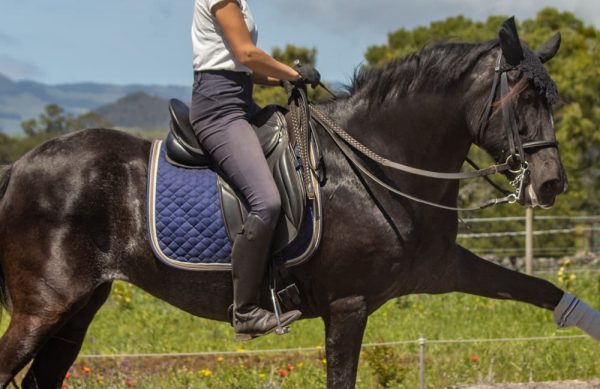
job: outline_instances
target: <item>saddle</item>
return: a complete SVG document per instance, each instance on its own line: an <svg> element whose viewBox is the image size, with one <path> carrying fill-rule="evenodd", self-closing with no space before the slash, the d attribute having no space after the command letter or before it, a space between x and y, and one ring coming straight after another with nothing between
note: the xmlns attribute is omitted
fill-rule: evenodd
<svg viewBox="0 0 600 389"><path fill-rule="evenodd" d="M273 252L275 257L291 244L304 229L303 223L312 223L313 234L320 234L320 202L318 198L313 201L308 201L302 179L299 160L289 138L284 108L273 105L268 105L252 117L251 123L256 132L269 166L272 172L282 200L282 210L273 243ZM222 215L228 237L232 241L241 230L247 216L249 208L244 198L227 180L218 170L195 136L189 117L189 109L186 104L173 98L170 102L169 108L171 119L170 131L165 141L166 160L173 165L190 169L210 169L217 172L217 185L221 202ZM318 144L313 143L311 149L314 160L320 160ZM317 182L313 187L319 187Z"/></svg>

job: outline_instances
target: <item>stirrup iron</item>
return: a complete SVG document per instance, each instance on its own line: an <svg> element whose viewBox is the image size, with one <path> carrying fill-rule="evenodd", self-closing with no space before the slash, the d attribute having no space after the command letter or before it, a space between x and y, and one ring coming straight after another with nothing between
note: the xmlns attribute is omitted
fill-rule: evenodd
<svg viewBox="0 0 600 389"><path fill-rule="evenodd" d="M281 308L278 300L276 296L274 285L270 285L270 290L271 298L273 306L273 310L277 323L277 327L275 331L276 335L282 335L286 334L290 332L290 326L282 326L281 321Z"/></svg>

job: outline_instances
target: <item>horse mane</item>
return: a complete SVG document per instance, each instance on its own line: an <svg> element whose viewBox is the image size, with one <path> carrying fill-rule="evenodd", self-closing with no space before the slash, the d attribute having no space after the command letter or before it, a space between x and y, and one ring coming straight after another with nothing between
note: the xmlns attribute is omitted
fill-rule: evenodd
<svg viewBox="0 0 600 389"><path fill-rule="evenodd" d="M499 44L498 39L482 43L451 43L447 42L437 43L426 47L419 52L414 53L404 58L398 58L383 66L364 66L356 69L351 84L347 89L351 96L359 96L369 101L369 105L379 104L391 98L398 98L421 92L446 92L459 83L468 71L472 69L481 57Z"/></svg>

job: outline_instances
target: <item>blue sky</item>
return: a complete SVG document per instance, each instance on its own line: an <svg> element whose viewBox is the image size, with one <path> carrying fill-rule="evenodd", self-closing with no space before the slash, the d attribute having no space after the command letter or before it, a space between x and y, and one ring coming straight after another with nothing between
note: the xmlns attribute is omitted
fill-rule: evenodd
<svg viewBox="0 0 600 389"><path fill-rule="evenodd" d="M52 84L87 81L126 84L136 83L185 85L191 83L191 59L190 26L194 0L0 0L0 72L14 79L31 79ZM600 26L600 2L593 0L425 0L415 1L393 0L249 0L259 27L259 46L268 51L275 46L282 46L287 43L318 48L318 67L326 80L344 82L350 77L355 66L359 65L368 46L385 42L387 33L401 27L409 28L459 14L479 20L485 19L490 14L515 15L521 19L533 16L541 7L550 6L574 12L589 23Z"/></svg>

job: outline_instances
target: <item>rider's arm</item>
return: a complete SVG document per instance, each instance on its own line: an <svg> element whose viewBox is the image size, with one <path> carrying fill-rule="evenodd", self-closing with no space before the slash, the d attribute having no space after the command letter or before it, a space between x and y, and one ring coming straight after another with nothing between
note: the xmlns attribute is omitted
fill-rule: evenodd
<svg viewBox="0 0 600 389"><path fill-rule="evenodd" d="M261 83L265 83L268 85L277 85L280 80L296 81L301 77L296 70L276 60L262 50L256 47L252 41L241 11L235 0L230 0L219 3L213 7L211 11L219 24L234 54L238 61L252 70L256 75L252 78Z"/></svg>
<svg viewBox="0 0 600 389"><path fill-rule="evenodd" d="M252 78L253 83L258 85L277 86L281 85L281 80L277 78L273 77L265 76L256 72L253 72L251 76Z"/></svg>

